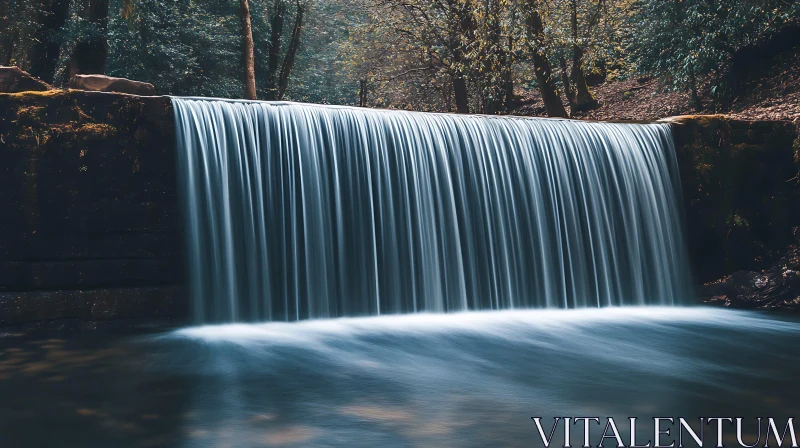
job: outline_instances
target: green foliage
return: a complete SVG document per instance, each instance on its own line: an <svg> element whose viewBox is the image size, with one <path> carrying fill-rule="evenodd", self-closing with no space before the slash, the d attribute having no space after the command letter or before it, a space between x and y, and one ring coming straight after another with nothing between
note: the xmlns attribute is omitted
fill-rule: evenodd
<svg viewBox="0 0 800 448"><path fill-rule="evenodd" d="M25 0L0 0L0 65L6 64L24 66L27 62L27 54L25 46L19 44L23 42L35 43L36 38L35 34L43 14L48 14L33 2Z"/></svg>
<svg viewBox="0 0 800 448"><path fill-rule="evenodd" d="M736 211L733 211L726 219L726 226L730 228L748 228L750 225L748 221L744 218Z"/></svg>
<svg viewBox="0 0 800 448"><path fill-rule="evenodd" d="M639 72L658 76L668 85L679 90L698 90L702 80L709 76L713 95L723 94L723 75L730 67L733 55L742 48L763 41L797 18L800 8L800 3L794 1L776 0L636 0L631 8L630 27L631 32L626 43L631 58Z"/></svg>
<svg viewBox="0 0 800 448"><path fill-rule="evenodd" d="M350 51L355 49L350 47L352 37L367 20L358 1L348 0L320 0L308 18L302 50L298 57L293 78L289 90L289 97L294 100L313 103L330 104L357 105L359 85L359 75L355 73Z"/></svg>
<svg viewBox="0 0 800 448"><path fill-rule="evenodd" d="M132 9L124 16L119 8L110 20L108 33L109 49L108 74L152 83L164 94L227 97L240 97L243 89L240 75L240 40L237 35L239 26L234 7L222 8L214 7L218 2L196 0L190 3L178 1L148 0L137 0Z"/></svg>

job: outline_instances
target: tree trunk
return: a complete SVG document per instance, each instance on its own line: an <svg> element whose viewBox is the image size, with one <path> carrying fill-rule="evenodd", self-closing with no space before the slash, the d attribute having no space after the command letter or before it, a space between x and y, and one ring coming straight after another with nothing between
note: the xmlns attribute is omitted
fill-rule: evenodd
<svg viewBox="0 0 800 448"><path fill-rule="evenodd" d="M273 13L270 21L271 31L268 60L267 89L267 99L274 100L278 98L278 81L284 21L287 8L285 0L275 0L273 7Z"/></svg>
<svg viewBox="0 0 800 448"><path fill-rule="evenodd" d="M692 99L692 104L696 112L701 112L703 109L703 102L698 90L695 76L693 70L690 70L690 75L689 79L691 95Z"/></svg>
<svg viewBox="0 0 800 448"><path fill-rule="evenodd" d="M99 31L98 35L87 40L79 42L75 47L71 56L69 64L69 75L70 77L76 74L104 74L108 51L107 36L109 0L90 0L88 6L88 11L85 12L88 21L94 25Z"/></svg>
<svg viewBox="0 0 800 448"><path fill-rule="evenodd" d="M63 27L69 14L69 2L66 0L53 0L47 3L47 8L40 13L39 22L40 26L35 33L35 42L31 49L31 56L29 60L30 66L28 70L30 74L52 84L58 62L60 51L60 44L53 38L55 33Z"/></svg>
<svg viewBox="0 0 800 448"><path fill-rule="evenodd" d="M552 70L543 48L543 43L544 26L535 1L529 0L529 12L526 18L526 25L536 46L532 52L532 57L534 65L534 71L547 115L551 117L566 117L568 116L561 99L559 96L552 78Z"/></svg>
<svg viewBox="0 0 800 448"><path fill-rule="evenodd" d="M573 108L573 112L590 110L598 107L599 104L592 94L587 85L586 78L581 66L584 50L577 45L573 45L573 62L571 75L572 81L575 87L575 104Z"/></svg>
<svg viewBox="0 0 800 448"><path fill-rule="evenodd" d="M476 27L484 33L487 47L482 50L479 56L480 72L476 75L473 69L472 75L480 86L481 102L485 114L497 114L506 109L506 96L510 74L511 49L503 35L501 2L496 1L487 1L485 17L482 24ZM474 12L471 16L470 24L474 22Z"/></svg>
<svg viewBox="0 0 800 448"><path fill-rule="evenodd" d="M18 31L15 27L14 30L10 35L4 37L2 41L2 53L0 53L0 57L3 57L0 60L0 65L10 66L13 58L14 50L14 45L18 35Z"/></svg>
<svg viewBox="0 0 800 448"><path fill-rule="evenodd" d="M504 108L506 112L513 110L515 105L513 72L514 56L513 58L514 50L514 43L513 39L510 35L508 38L508 50L505 56L503 78L504 104Z"/></svg>
<svg viewBox="0 0 800 448"><path fill-rule="evenodd" d="M582 61L584 54L584 50L579 44L578 20L577 15L577 0L571 0L571 14L572 48L573 56L572 60L571 81L575 88L575 95L574 100L571 104L572 113L593 109L597 107L598 103L589 90L586 80L585 74L582 68Z"/></svg>
<svg viewBox="0 0 800 448"><path fill-rule="evenodd" d="M575 93L572 88L569 71L567 69L567 63L565 58L561 56L560 61L561 76L562 84L564 85L565 95L571 108L574 110L576 98L575 97Z"/></svg>
<svg viewBox="0 0 800 448"><path fill-rule="evenodd" d="M84 59L84 73L91 73L104 74L108 51L107 35L109 6L109 0L90 0L90 9L89 20L97 26L100 30L100 35L92 40L90 46L93 52Z"/></svg>
<svg viewBox="0 0 800 448"><path fill-rule="evenodd" d="M453 87L457 113L461 113L465 114L469 113L469 104L467 83L463 76L457 74L453 76Z"/></svg>
<svg viewBox="0 0 800 448"><path fill-rule="evenodd" d="M463 72L462 65L470 65L468 60L464 63L466 58L465 54L464 41L469 41L473 39L475 27L469 2L463 2L459 7L457 2L450 2L452 10L456 16L458 26L453 28L450 35L448 45L451 51L453 63L452 69L452 82L457 113L466 114L470 112L469 107L469 93L467 79L467 74Z"/></svg>
<svg viewBox="0 0 800 448"><path fill-rule="evenodd" d="M250 8L248 0L240 0L240 12L241 28L243 44L243 54L244 70L243 77L245 98L251 100L257 100L255 76L254 51L254 45L252 31Z"/></svg>
<svg viewBox="0 0 800 448"><path fill-rule="evenodd" d="M367 89L368 81L366 78L359 81L360 85L359 96L359 107L366 107L367 101Z"/></svg>
<svg viewBox="0 0 800 448"><path fill-rule="evenodd" d="M552 79L552 70L546 57L538 53L533 54L534 69L535 73L547 115L551 117L568 117L568 115Z"/></svg>
<svg viewBox="0 0 800 448"><path fill-rule="evenodd" d="M297 6L297 13L291 39L283 63L280 74L279 83L278 100L282 99L284 96L288 87L289 79L296 57L296 55L301 43L304 18L306 6L298 1Z"/></svg>

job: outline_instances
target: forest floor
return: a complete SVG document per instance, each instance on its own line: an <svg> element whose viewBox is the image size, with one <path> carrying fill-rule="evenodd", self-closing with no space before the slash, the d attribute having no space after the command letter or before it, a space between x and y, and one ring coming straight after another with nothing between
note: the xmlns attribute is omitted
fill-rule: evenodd
<svg viewBox="0 0 800 448"><path fill-rule="evenodd" d="M690 95L685 92L670 91L656 79L644 78L607 82L590 88L600 104L600 108L581 114L576 114L573 118L596 120L653 120L678 115L720 113L743 119L764 120L786 120L800 122L800 47L795 47L792 51L786 52L764 61L762 66L764 70L758 76L747 79L739 89L741 93L726 110L712 109L697 111L690 105ZM537 90L522 92L522 101L524 105L517 109L513 114L529 116L545 116L545 111Z"/></svg>

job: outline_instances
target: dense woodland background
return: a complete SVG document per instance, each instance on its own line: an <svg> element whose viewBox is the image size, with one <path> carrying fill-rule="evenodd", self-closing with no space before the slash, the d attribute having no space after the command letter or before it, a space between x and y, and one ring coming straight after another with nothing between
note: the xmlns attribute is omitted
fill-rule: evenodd
<svg viewBox="0 0 800 448"><path fill-rule="evenodd" d="M0 0L0 65L15 65L56 86L63 86L73 74L100 73L153 83L161 94L238 97L466 113L513 113L524 109L532 114L559 116L589 114L600 105L596 92L613 82L625 86L619 93L624 101L639 84L651 85L651 97L666 91L682 92L692 110L726 110L743 91L752 89L744 77L762 54L800 46L800 1L794 0Z"/></svg>

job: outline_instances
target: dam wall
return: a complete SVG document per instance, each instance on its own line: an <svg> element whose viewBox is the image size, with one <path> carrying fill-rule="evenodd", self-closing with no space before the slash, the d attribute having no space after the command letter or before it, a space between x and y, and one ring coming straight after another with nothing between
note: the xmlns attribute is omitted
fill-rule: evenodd
<svg viewBox="0 0 800 448"><path fill-rule="evenodd" d="M180 207L176 163L174 114L170 98L136 96L96 92L54 91L37 93L0 94L0 327L93 327L124 322L186 322L190 315L184 226ZM796 179L796 127L790 122L749 122L721 116L692 116L670 118L682 188L683 216L688 251L695 284L741 269L753 269L776 255L791 239L790 229L800 223L800 196Z"/></svg>

